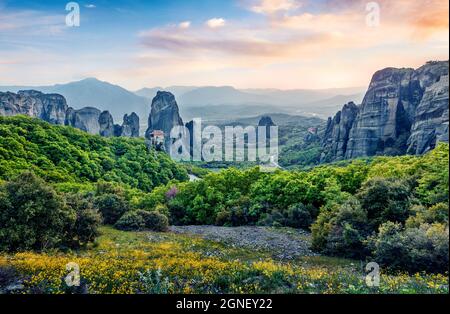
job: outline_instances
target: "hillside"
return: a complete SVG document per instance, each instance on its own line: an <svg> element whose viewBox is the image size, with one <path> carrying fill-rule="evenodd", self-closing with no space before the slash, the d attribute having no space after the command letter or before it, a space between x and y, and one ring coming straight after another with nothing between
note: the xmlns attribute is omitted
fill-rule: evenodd
<svg viewBox="0 0 450 314"><path fill-rule="evenodd" d="M185 170L174 163L169 156L163 153L148 150L143 139L113 138L105 138L98 136L94 136L70 127L54 126L40 120L22 116L14 117L0 117L0 179L7 180L26 170L31 170L49 182L58 183L64 182L81 183L96 182L100 180L115 182L144 191L149 191L156 186L168 183L171 179L187 180L187 174Z"/></svg>

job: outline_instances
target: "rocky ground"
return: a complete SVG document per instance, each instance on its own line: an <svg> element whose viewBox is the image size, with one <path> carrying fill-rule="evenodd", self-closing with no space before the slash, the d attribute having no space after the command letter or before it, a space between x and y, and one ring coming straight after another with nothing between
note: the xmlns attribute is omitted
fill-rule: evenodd
<svg viewBox="0 0 450 314"><path fill-rule="evenodd" d="M169 231L180 234L190 234L197 235L206 239L219 242L224 243L233 247L243 247L251 249L264 250L272 253L273 258L281 260L290 260L304 256L315 256L316 254L310 250L310 234L306 231L295 229L278 229L267 227L254 226L232 227L204 226L171 226Z"/></svg>

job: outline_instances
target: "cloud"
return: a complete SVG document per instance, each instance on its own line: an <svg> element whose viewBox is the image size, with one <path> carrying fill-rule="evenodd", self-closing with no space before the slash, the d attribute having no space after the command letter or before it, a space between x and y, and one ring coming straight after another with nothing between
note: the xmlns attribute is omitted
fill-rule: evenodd
<svg viewBox="0 0 450 314"><path fill-rule="evenodd" d="M97 8L96 7L96 5L92 4L86 4L85 7L89 9Z"/></svg>
<svg viewBox="0 0 450 314"><path fill-rule="evenodd" d="M221 23L207 23L184 29L177 27L158 27L142 32L139 37L145 51L136 58L138 64L145 64L139 71L139 76L145 77L146 68L162 73L176 73L177 77L191 77L201 81L201 74L212 79L214 73L220 73L223 79L234 77L227 84L250 82L267 86L273 85L325 87L365 84L374 71L387 66L417 66L429 59L448 59L448 2L441 0L427 0L431 5L424 6L421 0L378 1L381 8L380 27L370 27L366 23L366 0L337 1L329 0L322 2L261 0L256 1L245 1L247 9L260 16L255 20L250 19L226 21L227 27L210 27ZM220 81L219 74L214 74L215 80ZM274 82L273 77L281 78Z"/></svg>
<svg viewBox="0 0 450 314"><path fill-rule="evenodd" d="M301 2L297 0L260 0L258 1L246 1L247 8L254 12L262 14L273 14L282 11L288 11L292 10L297 9L301 6Z"/></svg>
<svg viewBox="0 0 450 314"><path fill-rule="evenodd" d="M178 24L179 28L183 29L187 29L191 26L191 22L189 21L185 21Z"/></svg>
<svg viewBox="0 0 450 314"><path fill-rule="evenodd" d="M64 22L65 15L50 15L42 12L30 10L18 11L8 11L0 11L0 34L13 37L23 35L31 36L42 35L42 36L49 35L61 34L66 27Z"/></svg>
<svg viewBox="0 0 450 314"><path fill-rule="evenodd" d="M206 25L210 28L217 28L225 26L226 22L225 19L221 18L213 18L207 21L206 20Z"/></svg>
<svg viewBox="0 0 450 314"><path fill-rule="evenodd" d="M0 79L18 82L24 79L49 82L66 81L74 77L95 76L129 86L182 84L189 85L233 85L243 87L304 88L320 88L353 86L366 84L375 70L388 66L405 67L419 66L429 59L448 59L448 2L443 0L375 0L381 5L380 27L367 27L366 22L366 0L327 0L321 1L267 0L237 0L245 5L245 18L217 17L202 23L181 20L143 30L137 34L137 45L110 44L118 49L92 47L91 42L81 41L70 45L70 36L54 36L65 31L64 15L54 16L34 11L8 12L0 9L0 61L0 72L5 74ZM84 40L84 36L76 39Z"/></svg>

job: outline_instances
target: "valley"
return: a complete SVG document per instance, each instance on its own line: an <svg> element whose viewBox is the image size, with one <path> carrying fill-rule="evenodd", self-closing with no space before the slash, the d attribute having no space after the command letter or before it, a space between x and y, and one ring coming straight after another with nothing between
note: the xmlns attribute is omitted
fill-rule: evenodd
<svg viewBox="0 0 450 314"><path fill-rule="evenodd" d="M267 172L262 165L249 160L177 162L168 154L171 138L166 136L175 126L193 130L194 122L183 120L181 108L174 93L158 90L149 107L147 124L134 112L125 113L122 124L115 124L113 113L93 107L75 108L62 95L42 93L34 90L0 93L0 293L350 293L448 293L448 62L428 62L418 69L384 69L375 73L361 104L350 102L326 122L317 115L306 116L278 111L225 115L218 111L204 120L218 128L256 126L267 128L278 126L279 165ZM375 288L367 284L365 266L371 260L381 267L381 284ZM80 285L70 285L64 280L68 263L75 263L81 270ZM205 90L179 88L184 93L200 96ZM243 133L239 139L245 157L247 144ZM225 111L233 108L217 105Z"/></svg>

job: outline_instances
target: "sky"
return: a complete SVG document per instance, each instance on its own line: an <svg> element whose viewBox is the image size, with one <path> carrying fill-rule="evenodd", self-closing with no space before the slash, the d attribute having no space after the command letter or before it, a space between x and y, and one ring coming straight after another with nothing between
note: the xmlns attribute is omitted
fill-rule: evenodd
<svg viewBox="0 0 450 314"><path fill-rule="evenodd" d="M180 85L197 86L231 86L242 88L314 89L367 86L373 73L385 67L418 67L430 60L449 60L449 5L447 0L382 0L374 1L352 0L157 0L151 1L127 0L110 1L98 0L74 1L79 7L80 24L76 27L66 23L67 15L75 12L65 9L69 1L16 1L0 0L0 85L48 85L73 81L93 77L135 90L145 87Z"/></svg>

